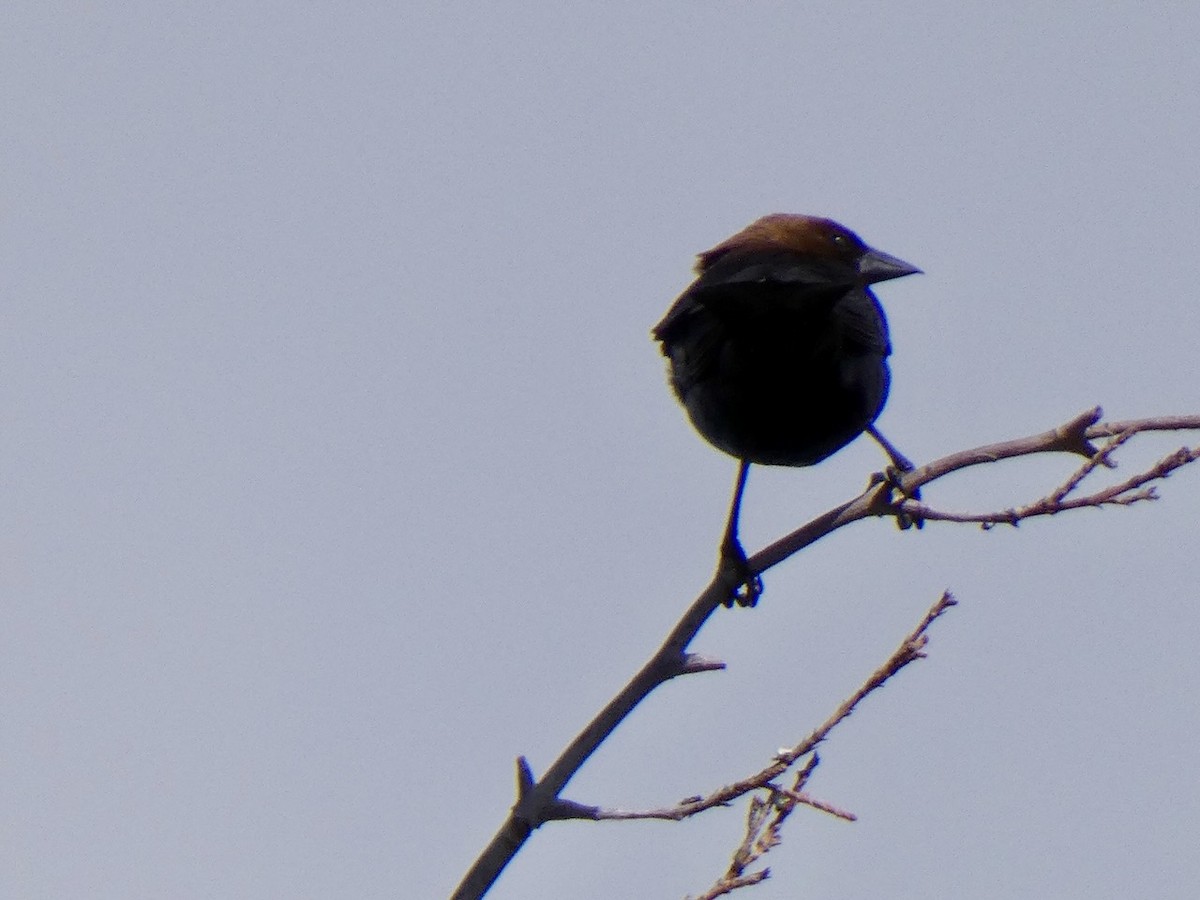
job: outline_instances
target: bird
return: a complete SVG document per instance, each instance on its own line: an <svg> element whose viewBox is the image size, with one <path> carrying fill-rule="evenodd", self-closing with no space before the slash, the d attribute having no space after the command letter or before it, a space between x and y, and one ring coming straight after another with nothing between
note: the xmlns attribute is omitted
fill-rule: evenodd
<svg viewBox="0 0 1200 900"><path fill-rule="evenodd" d="M737 534L740 507L750 465L805 467L820 463L866 431L880 443L898 469L911 469L911 464L873 427L887 400L891 378L887 359L892 351L885 314L870 285L922 272L915 265L868 246L856 233L826 217L778 213L765 216L698 256L693 280L651 331L667 361L670 384L696 430L713 446L740 461L721 549L721 567L731 591L724 605L754 606L762 590L761 580L750 570Z"/></svg>

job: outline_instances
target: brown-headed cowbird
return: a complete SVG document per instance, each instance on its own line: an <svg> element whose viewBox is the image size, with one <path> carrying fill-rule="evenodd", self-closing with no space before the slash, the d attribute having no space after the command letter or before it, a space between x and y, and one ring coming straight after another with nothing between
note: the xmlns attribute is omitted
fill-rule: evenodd
<svg viewBox="0 0 1200 900"><path fill-rule="evenodd" d="M890 374L886 359L891 350L884 313L869 285L921 271L909 263L868 247L857 235L830 219L800 215L767 215L698 257L696 278L652 330L669 362L671 384L697 430L711 444L741 461L722 548L722 568L732 587L726 605L754 606L762 587L751 571L737 536L739 507L750 463L806 467L822 461L867 430L878 439L898 466L907 464L872 427L887 398Z"/></svg>

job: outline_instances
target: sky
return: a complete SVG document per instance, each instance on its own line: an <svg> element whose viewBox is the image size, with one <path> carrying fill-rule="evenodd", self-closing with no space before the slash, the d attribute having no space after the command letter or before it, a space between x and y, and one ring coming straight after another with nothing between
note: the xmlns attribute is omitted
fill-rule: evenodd
<svg viewBox="0 0 1200 900"><path fill-rule="evenodd" d="M15 0L0 42L0 896L28 898L429 898L447 895L513 803L513 759L523 753L540 772L649 655L710 576L736 464L699 439L671 395L649 329L690 280L693 257L766 212L830 215L927 274L879 286L894 341L892 396L878 426L917 463L987 442L1039 432L1099 403L1114 420L1200 411L1197 145L1200 140L1197 4L706 3L69 3ZM628 719L566 789L571 800L624 808L658 807L741 778L808 733L884 659L945 588L961 603L932 629L930 655L869 699L826 744L810 792L859 816L853 824L798 810L753 897L1188 898L1200 895L1198 576L1200 469L1165 481L1159 502L1027 522L1017 529L936 524L907 533L880 519L844 529L769 572L758 608L718 612L692 647L729 667L666 684ZM704 890L725 868L745 818L740 806L685 823L553 823L535 833L490 898L681 897ZM814 469L753 470L741 522L750 552L859 492L882 458L865 438ZM984 468L929 487L925 499L943 509L982 510L1028 502L1065 479L1073 460L1049 457ZM1111 479L1199 437L1139 438Z"/></svg>

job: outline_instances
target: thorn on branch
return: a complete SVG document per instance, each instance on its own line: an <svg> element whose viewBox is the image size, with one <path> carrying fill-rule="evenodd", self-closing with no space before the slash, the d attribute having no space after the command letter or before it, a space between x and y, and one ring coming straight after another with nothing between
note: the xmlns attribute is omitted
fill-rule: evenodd
<svg viewBox="0 0 1200 900"><path fill-rule="evenodd" d="M1054 431L1058 446L1054 448L1091 458L1099 452L1088 438L1088 430L1098 422L1104 413L1099 405L1080 414Z"/></svg>
<svg viewBox="0 0 1200 900"><path fill-rule="evenodd" d="M523 754L516 760L517 776L517 801L513 809L514 815L534 830L547 821L569 819L589 819L594 820L600 817L599 807L589 806L557 797L553 797L547 801L539 803L536 794L537 783L530 764Z"/></svg>
<svg viewBox="0 0 1200 900"><path fill-rule="evenodd" d="M685 653L679 674L690 674L711 671L723 670L727 667L724 661L693 653Z"/></svg>
<svg viewBox="0 0 1200 900"><path fill-rule="evenodd" d="M534 786L535 780L531 767L526 757L522 755L518 757L516 761L517 773L517 798L519 802L525 799L531 791Z"/></svg>

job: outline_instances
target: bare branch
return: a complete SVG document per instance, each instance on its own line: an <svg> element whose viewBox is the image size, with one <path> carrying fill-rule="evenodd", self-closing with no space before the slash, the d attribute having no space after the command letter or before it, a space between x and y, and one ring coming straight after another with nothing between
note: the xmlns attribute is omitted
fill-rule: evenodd
<svg viewBox="0 0 1200 900"><path fill-rule="evenodd" d="M1149 431L1200 430L1200 415L1163 417L1100 424L1101 409L1092 409L1045 433L955 453L889 479L877 479L859 496L821 515L748 558L748 569L757 576L830 532L867 517L890 516L902 523L924 519L986 523L1014 523L1032 515L1045 515L1088 506L1127 505L1156 497L1151 483L1200 458L1200 449L1183 449L1123 483L1083 496L1072 496L1097 468L1110 466L1112 453L1133 435ZM554 818L592 818L591 808L558 797L571 778L613 730L654 688L674 677L722 668L719 662L688 655L687 646L728 595L728 586L719 573L693 602L661 646L637 674L573 740L539 780L521 784L517 801L506 821L463 878L453 896L454 900L481 898L535 828ZM1071 478L1039 500L1019 508L983 514L951 513L935 510L917 500L920 488L950 473L973 466L1050 451L1078 454L1088 460ZM820 730L794 748L762 772L775 772L767 782L781 774L799 757L809 752L829 732ZM879 684L923 653L923 634L902 644L903 660L892 672L885 667L875 674ZM721 805L739 794L724 795L733 785L698 801L702 804ZM832 725L850 713L860 697L844 704ZM1098 450L1091 441L1105 438L1117 438Z"/></svg>
<svg viewBox="0 0 1200 900"><path fill-rule="evenodd" d="M640 811L600 808L594 817L601 820L662 819L679 821L718 806L728 806L730 802L756 790L765 789L781 792L772 782L785 773L801 758L810 755L839 723L849 716L861 701L909 664L924 656L924 648L928 639L926 632L935 620L958 603L947 591L932 605L916 628L910 633L882 666L878 669L816 729L795 746L778 750L769 764L759 771L736 782L716 789L706 796L692 797L674 806ZM799 774L804 776L792 790L798 792L817 763L815 754Z"/></svg>
<svg viewBox="0 0 1200 900"><path fill-rule="evenodd" d="M1055 514L1084 507L1125 506L1157 499L1158 495L1151 483L1168 477L1176 469L1200 459L1200 448L1182 448L1156 462L1153 466L1121 482L1086 495L1068 499L1069 494L1100 466L1111 466L1109 456L1121 444L1133 436L1133 432L1123 432L1113 439L1112 445L1101 448L1094 457L1079 468L1069 479L1048 495L1021 507L982 513L947 512L910 500L904 500L899 505L912 516L926 520L980 524L987 528L997 524L1017 525L1024 519Z"/></svg>
<svg viewBox="0 0 1200 900"><path fill-rule="evenodd" d="M828 802L819 800L805 793L782 788L772 788L775 792L793 801L797 804L806 805L817 810L849 822L857 821L857 815L834 806Z"/></svg>
<svg viewBox="0 0 1200 900"><path fill-rule="evenodd" d="M764 869L757 872L735 878L723 879L704 893L688 900L713 900L718 897L724 896L739 888L755 885L760 883L770 877L770 869Z"/></svg>
<svg viewBox="0 0 1200 900"><path fill-rule="evenodd" d="M928 640L927 629L956 602L949 592L945 592L884 664L816 730L793 748L778 751L771 765L759 773L738 783L745 793L762 788L768 791L768 798L750 797L745 836L735 852L729 868L703 896L719 896L748 885L744 882L745 870L782 842L781 832L783 824L798 805L807 805L849 821L855 821L857 816L807 796L802 790L819 762L815 749L841 721L848 717L860 702L910 663L925 656L924 649ZM792 789L784 789L764 778L765 773L777 771L780 765L789 766L805 755L809 759L796 771ZM688 816L709 806L702 800L688 807ZM769 869L758 872L765 878ZM726 805L730 797L726 796L722 805ZM712 796L729 790L723 789Z"/></svg>
<svg viewBox="0 0 1200 900"><path fill-rule="evenodd" d="M1116 463L1111 459L1112 455L1121 445L1134 436L1135 432L1129 431L1117 434L1113 437L1091 457L1084 462L1072 475L1050 495L1057 503L1075 490L1082 482L1099 467L1116 468Z"/></svg>
<svg viewBox="0 0 1200 900"><path fill-rule="evenodd" d="M1181 415L1179 416L1164 416L1141 419L1096 424L1088 428L1086 434L1088 438L1096 438L1114 436L1125 432L1136 433L1160 431L1177 431L1200 430L1200 415Z"/></svg>

